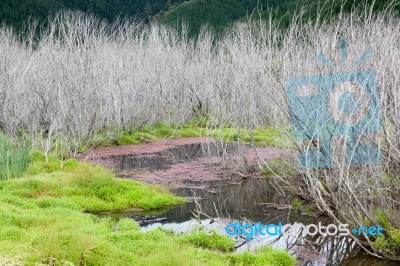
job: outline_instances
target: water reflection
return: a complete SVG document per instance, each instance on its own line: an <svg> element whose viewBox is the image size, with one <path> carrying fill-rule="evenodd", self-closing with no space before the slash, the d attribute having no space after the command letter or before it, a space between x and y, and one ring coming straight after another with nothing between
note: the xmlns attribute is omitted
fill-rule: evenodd
<svg viewBox="0 0 400 266"><path fill-rule="evenodd" d="M177 234L187 232L194 220L193 212L196 208L216 220L213 224L220 233L224 233L225 227L230 221L236 220L255 223L260 222L264 224L276 223L289 224L299 223L304 225L320 223L325 226L333 222L326 216L306 215L289 207L292 199L287 192L283 195L278 193L268 179L263 178L240 180L224 180L203 182L187 180L183 182L183 186L172 190L174 194L188 198L188 203L162 212L132 213L114 214L114 216L131 217L140 223L143 231L152 230L160 226L174 230ZM384 262L374 257L365 255L350 237L326 236L321 235L301 237L301 230L294 236L282 236L278 237L266 236L257 236L248 242L239 237L236 238L238 251L253 250L260 246L269 245L289 251L299 258L302 266L317 265L399 265L394 262ZM126 155L113 157L117 172L144 169L151 171L167 169L176 163L192 161L210 155L220 155L223 150L220 146L214 145L191 144L179 146L149 155ZM235 145L224 145L226 152L235 152ZM203 215L200 219L202 224L210 224L211 220ZM198 202L197 206L194 199Z"/></svg>
<svg viewBox="0 0 400 266"><path fill-rule="evenodd" d="M181 145L154 153L150 155L132 156L134 155L120 155L112 156L113 160L116 164L115 169L118 171L125 171L143 169L147 169L150 171L168 169L172 164L190 161L207 156L221 156L224 152L228 153L232 153L237 150L237 146L232 144L225 144L211 143L209 144L197 143L193 144Z"/></svg>
<svg viewBox="0 0 400 266"><path fill-rule="evenodd" d="M236 184L218 181L206 183L205 188L183 188L174 190L175 194L182 196L192 196L203 198L199 202L202 212L206 213L213 217L219 217L220 222L215 229L223 234L228 221L238 220L242 222L249 222L267 224L273 223L292 224L296 222L304 225L320 223L325 226L333 222L327 217L323 216L319 217L301 214L297 211L289 208L282 209L267 207L266 202L276 202L284 206L289 203L291 199L274 193L273 186L265 179L249 179ZM248 242L237 236L236 240L239 251L247 250L252 251L261 246L270 245L282 249L288 250L301 259L301 265L338 265L345 259L360 251L350 237L324 236L319 235L302 238L300 230L296 236L284 236L278 237L258 235ZM188 204L171 209L162 214L165 220L141 227L145 231L161 226L173 230L177 233L183 233L193 228L193 211L196 207L194 202L189 202ZM210 224L210 219L203 219L202 224Z"/></svg>

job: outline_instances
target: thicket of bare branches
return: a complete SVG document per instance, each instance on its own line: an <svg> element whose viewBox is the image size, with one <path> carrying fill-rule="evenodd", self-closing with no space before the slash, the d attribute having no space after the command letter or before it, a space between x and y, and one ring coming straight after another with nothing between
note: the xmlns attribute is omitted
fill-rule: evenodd
<svg viewBox="0 0 400 266"><path fill-rule="evenodd" d="M217 47L213 46L214 39L210 32L203 31L196 43L187 39L185 30L180 32L157 25L146 27L127 21L122 21L109 25L94 18L80 13L61 13L50 21L50 27L43 32L39 41L35 40L33 33L21 42L9 28L0 29L0 102L1 113L0 129L14 135L21 132L32 134L37 146L48 151L53 145L62 143L75 148L91 138L98 129L119 129L151 124L161 121L180 124L195 116L210 115L222 122L235 121L244 125L254 123L265 124L268 119L257 112L269 113L272 108L259 83L272 88L261 66L269 65L273 58L274 49L266 49L276 45L272 34L263 36L265 43L239 43L240 39L245 38L246 30L243 25L238 27L237 34L227 37ZM254 67L254 62L262 65Z"/></svg>
<svg viewBox="0 0 400 266"><path fill-rule="evenodd" d="M8 28L0 28L0 129L8 134L29 136L35 146L47 152L53 149L71 150L75 154L77 147L89 143L99 130L117 130L152 124L162 121L179 125L196 116L208 116L211 124L229 123L239 128L251 129L257 126L276 124L288 128L289 118L284 81L290 78L336 72L315 60L316 51L322 52L334 62L341 62L336 45L340 37L349 40L348 65L337 67L337 71L354 70L352 65L365 50L372 49L374 58L355 69L373 68L377 71L383 128L380 142L383 158L381 166L350 167L342 161L340 167L329 170L312 170L300 172L301 190L322 210L328 213L338 221L359 225L367 223L378 224L383 217L396 228L400 228L399 206L400 198L399 162L400 158L400 60L400 21L389 11L376 15L366 10L363 14L340 15L329 23L319 20L309 22L296 18L287 30L279 30L272 21L252 21L237 24L217 41L209 30L204 30L195 42L187 38L185 31L178 31L158 25L143 26L127 20L109 25L90 16L79 13L61 13L51 20L49 28L43 32L40 40L36 40L33 33L21 40ZM399 258L395 251L383 247L374 251L393 258Z"/></svg>
<svg viewBox="0 0 400 266"><path fill-rule="evenodd" d="M291 177L283 177L283 180L293 187L298 194L314 203L318 209L330 215L337 223L348 223L352 227L359 227L363 225L381 225L386 229L385 236L377 239L373 236L366 234L355 240L372 254L400 261L400 243L398 239L400 231L400 174L399 167L400 151L399 130L400 92L399 88L400 64L397 59L400 47L400 20L388 12L374 16L368 9L363 15L354 14L339 17L334 24L295 22L286 36L279 54L282 58L281 76L277 78L277 82L285 80L290 77L300 77L367 69L371 69L377 71L379 101L382 123L381 131L374 135L368 134L367 128L351 141L358 144L367 143L379 148L381 152L381 164L363 163L350 164L348 160L349 139L354 132L347 132L342 141L332 143L335 134L329 135L333 150L333 168L321 168L295 169L298 174ZM315 137L316 143L310 142L297 143L299 152L307 152L317 149L323 150L321 139ZM346 38L349 42L347 62L341 66L341 54L337 43ZM321 52L337 65L333 69L317 61L314 55ZM358 66L353 65L366 50L373 50L373 58ZM315 132L328 125L328 120L326 125L316 125ZM360 109L366 112L369 107L361 104ZM307 119L313 120L313 116L310 112ZM307 103L311 106L316 105L311 100ZM284 85L280 84L281 91L285 90ZM285 110L286 104L282 104L282 109ZM293 153L296 159L299 153Z"/></svg>

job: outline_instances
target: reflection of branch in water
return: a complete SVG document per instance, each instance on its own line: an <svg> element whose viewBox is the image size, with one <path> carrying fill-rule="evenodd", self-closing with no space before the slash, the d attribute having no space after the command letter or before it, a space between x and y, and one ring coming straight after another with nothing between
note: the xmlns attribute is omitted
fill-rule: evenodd
<svg viewBox="0 0 400 266"><path fill-rule="evenodd" d="M298 227L298 230L293 230L292 235L288 235L275 237L262 237L258 236L250 240L246 240L244 236L236 236L237 244L235 248L241 250L253 250L260 246L271 245L277 246L283 248L296 255L301 261L301 266L316 265L336 265L341 261L354 254L353 252L357 251L357 247L350 237L326 236L319 235L303 237L304 227ZM227 195L222 195L216 194L214 198L209 202L199 202L194 191L194 208L191 212L200 223L202 218L207 218L212 223L216 223L218 227L225 228L224 220L220 217L229 217L229 222L231 219L227 210L236 204L235 197L224 197ZM290 208L286 208L282 213L276 213L272 216L265 216L264 224L276 223L277 220L282 221L293 221L293 212ZM250 193L254 186L247 186L248 182L241 182L241 187L245 188L245 191L239 190L243 193ZM255 225L251 218L246 215L241 215L240 220ZM252 203L246 202L246 206ZM245 206L238 205L240 208ZM253 191L253 197L255 192Z"/></svg>
<svg viewBox="0 0 400 266"><path fill-rule="evenodd" d="M196 193L197 192L193 191L195 207L195 209L190 211L198 222L201 223L201 217L202 215L207 218L210 219L211 222L217 222L215 218L212 217L206 213L202 211L202 209L201 205L197 199L196 197ZM221 220L220 216L219 212L220 213L215 204L214 200L211 202L213 202L214 210L216 214L217 220Z"/></svg>
<svg viewBox="0 0 400 266"><path fill-rule="evenodd" d="M311 238L307 238L303 237L303 227L293 236L282 236L275 238L261 238L254 242L260 245L272 245L284 242L286 245L286 249L293 252L298 257L304 261L300 262L302 266L315 265L336 265L341 261L342 261L358 250L356 243L349 237L327 236L317 235Z"/></svg>
<svg viewBox="0 0 400 266"><path fill-rule="evenodd" d="M201 217L202 215L210 220L210 224L215 223L225 228L226 225L221 224L222 219L221 219L219 214L220 212L217 208L214 201L213 202L214 209L217 214L217 219L214 218L202 211L201 204L197 201L196 197L194 197L195 206L195 210L191 211L191 212L199 224L201 224ZM236 236L240 238L245 241L234 248L237 249L245 244L254 239L248 240L244 237L240 235ZM231 220L229 216L228 218L229 222ZM195 196L195 192L194 191L194 196Z"/></svg>
<svg viewBox="0 0 400 266"><path fill-rule="evenodd" d="M166 156L167 156L173 160L174 162L189 161L194 159L198 157L202 157L203 155L204 154L198 152L202 152L201 146L203 145L199 144L187 144L185 145L177 146L177 147L170 149L165 150Z"/></svg>

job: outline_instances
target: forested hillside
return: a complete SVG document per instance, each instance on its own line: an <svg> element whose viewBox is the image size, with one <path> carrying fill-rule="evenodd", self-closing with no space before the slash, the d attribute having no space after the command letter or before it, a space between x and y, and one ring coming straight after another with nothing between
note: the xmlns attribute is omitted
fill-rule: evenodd
<svg viewBox="0 0 400 266"><path fill-rule="evenodd" d="M151 16L157 13L161 10L167 10L171 5L183 2L183 0L2 0L0 3L0 21L18 28L30 17L40 20L44 20L48 15L59 11L67 9L93 13L99 17L104 18L110 21L114 20L117 16L125 16L137 18L143 20L147 20L149 16Z"/></svg>
<svg viewBox="0 0 400 266"><path fill-rule="evenodd" d="M375 11L384 10L388 3L392 2L393 6L396 2L400 3L399 0L394 1L386 0L364 0L366 1L354 0L341 1L335 0L238 0L190 0L176 6L171 6L167 12L162 11L154 18L164 23L174 25L183 21L188 23L190 32L192 35L197 33L203 24L207 24L216 31L219 32L237 20L245 19L253 13L256 16L261 13L264 18L272 11L275 17L279 19L282 26L288 26L293 16L299 9L303 7L304 17L312 17L321 12L319 10L323 9L326 16L339 13L342 8L346 12L350 12L353 8L363 10L365 5L375 2L374 7ZM399 5L394 10L400 14Z"/></svg>
<svg viewBox="0 0 400 266"><path fill-rule="evenodd" d="M176 24L183 21L188 23L191 34L195 33L200 29L202 25L207 24L217 31L221 31L230 24L235 21L242 19L246 17L256 10L264 10L268 8L276 8L284 3L288 5L299 1L297 0L286 0L282 1L278 0L242 0L238 1L234 0L190 0L192 1L187 1L177 6L171 6L167 12L162 12L156 16L156 19L167 24Z"/></svg>
<svg viewBox="0 0 400 266"><path fill-rule="evenodd" d="M147 22L151 20L175 26L183 21L188 23L190 35L194 35L198 32L202 25L207 24L214 30L219 32L236 21L244 19L254 12L258 15L259 11L265 18L271 10L283 26L288 25L295 11L302 7L307 11L304 16L313 16L323 5L327 13L338 13L341 9L341 1L331 0L191 0L187 1L181 0L61 0L2 0L0 4L0 21L7 25L11 25L19 29L31 17L43 22L49 15L62 10L78 10L92 13L111 22L119 16L133 18ZM373 0L360 1L356 0L348 0L343 6L344 10L349 11L355 6L362 6L366 3L372 3ZM375 10L382 10L389 1L385 0L375 0ZM397 13L400 7L396 7Z"/></svg>

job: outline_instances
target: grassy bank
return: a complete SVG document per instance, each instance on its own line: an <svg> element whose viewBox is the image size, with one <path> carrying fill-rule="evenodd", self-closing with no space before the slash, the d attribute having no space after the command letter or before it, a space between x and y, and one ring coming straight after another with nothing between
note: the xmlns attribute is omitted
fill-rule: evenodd
<svg viewBox="0 0 400 266"><path fill-rule="evenodd" d="M174 125L163 123L158 123L153 126L146 126L139 128L134 128L130 130L122 130L113 133L105 131L99 131L96 137L98 141L93 146L104 146L121 145L138 144L159 139L168 138L179 138L192 137L209 136L229 142L241 141L248 144L254 144L257 146L289 147L293 146L288 136L284 135L284 130L272 127L258 127L252 130L241 128L242 129L230 125L216 126L211 126L207 125L207 119L194 119L183 125ZM82 147L79 151L83 151Z"/></svg>
<svg viewBox="0 0 400 266"><path fill-rule="evenodd" d="M133 263L138 265L291 265L296 261L285 252L266 248L254 253L233 254L234 244L233 240L226 237L217 236L194 235L176 236L169 232L161 229L146 233L141 232L137 223L129 218L116 221L110 218L100 218L92 213L106 211L112 211L132 209L143 209L147 210L163 208L184 202L185 201L158 187L128 180L116 179L111 172L103 168L80 163L72 159L62 162L51 156L46 159L44 155L38 152L31 152L27 174L21 178L0 181L0 251L0 265L83 265L125 265Z"/></svg>

